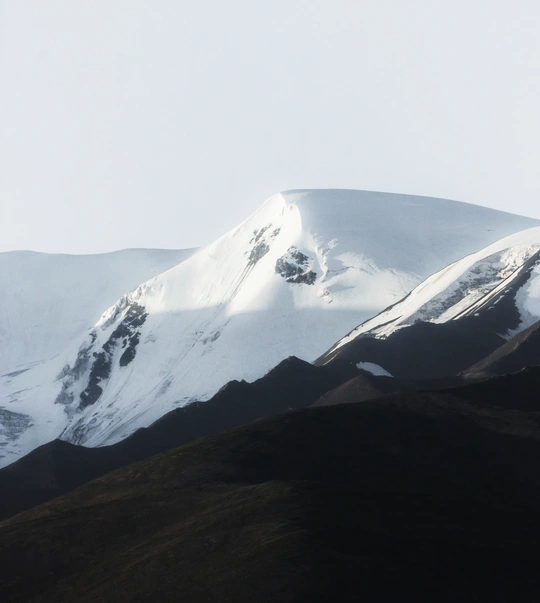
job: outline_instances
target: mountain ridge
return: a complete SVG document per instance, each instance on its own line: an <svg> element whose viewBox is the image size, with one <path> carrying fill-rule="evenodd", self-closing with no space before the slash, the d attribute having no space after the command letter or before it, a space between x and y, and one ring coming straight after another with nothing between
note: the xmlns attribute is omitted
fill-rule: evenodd
<svg viewBox="0 0 540 603"><path fill-rule="evenodd" d="M196 400L207 400L225 383L234 379L255 380L290 354L312 361L358 324L404 296L434 270L505 235L538 221L463 203L422 197L354 191L301 190L275 195L242 224L177 265L123 294L82 337L74 339L55 360L3 379L5 405L17 430L17 435L0 434L5 464L58 435L69 441L96 447L117 442L142 426L148 425L170 410Z"/></svg>

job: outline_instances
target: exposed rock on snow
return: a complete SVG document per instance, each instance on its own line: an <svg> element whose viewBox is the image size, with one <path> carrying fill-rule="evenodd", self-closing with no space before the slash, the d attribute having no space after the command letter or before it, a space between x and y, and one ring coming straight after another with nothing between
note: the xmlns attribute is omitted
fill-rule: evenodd
<svg viewBox="0 0 540 603"><path fill-rule="evenodd" d="M255 229L253 232L253 237L249 242L252 246L250 250L245 253L248 258L248 266L252 268L270 251L270 243L279 233L280 231L279 227L270 233L267 233L272 226L273 225L269 224L259 229Z"/></svg>
<svg viewBox="0 0 540 603"><path fill-rule="evenodd" d="M316 282L317 274L312 270L310 270L311 263L308 257L296 249L296 247L291 246L285 255L277 260L275 269L276 273L283 277L288 283L305 284L312 285Z"/></svg>
<svg viewBox="0 0 540 603"><path fill-rule="evenodd" d="M3 447L7 446L8 442L12 442L18 439L25 430L32 426L32 420L30 416L20 413L12 412L0 406L0 436L3 440L0 444L0 458L5 458L2 454Z"/></svg>
<svg viewBox="0 0 540 603"><path fill-rule="evenodd" d="M101 330L115 324L114 329L102 345L99 337L96 328L89 333L89 341L82 344L78 352L73 366L66 365L58 377L62 384L62 388L56 399L57 404L71 404L76 397L75 389L86 381L86 387L78 393L80 409L93 404L98 400L104 390L101 383L109 379L115 358L118 362L118 366L123 367L127 366L135 357L140 338L140 331L147 317L143 307L135 302L123 299L124 310L120 313L116 311L113 318L107 316L101 325ZM117 323L114 319L119 319Z"/></svg>

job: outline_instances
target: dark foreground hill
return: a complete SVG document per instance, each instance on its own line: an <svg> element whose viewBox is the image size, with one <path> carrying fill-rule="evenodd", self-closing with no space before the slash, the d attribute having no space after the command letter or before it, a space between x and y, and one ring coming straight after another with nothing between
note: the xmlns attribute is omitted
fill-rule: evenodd
<svg viewBox="0 0 540 603"><path fill-rule="evenodd" d="M539 559L540 509L539 369L533 369L467 388L434 392L409 392L360 403L314 408L283 414L187 445L109 474L55 500L0 524L0 581L3 602L133 601L244 602L426 601L461 602L537 601L540 597Z"/></svg>
<svg viewBox="0 0 540 603"><path fill-rule="evenodd" d="M516 372L527 366L533 366L540 365L540 321L515 336L488 356L468 369L463 374L465 378L472 379L484 379L498 375Z"/></svg>
<svg viewBox="0 0 540 603"><path fill-rule="evenodd" d="M419 323L400 329L384 340L363 335L319 360L317 367L293 357L282 362L262 378L252 383L234 381L227 384L210 401L194 403L168 413L149 427L139 430L123 441L111 446L93 449L56 440L38 448L12 465L0 470L0 520L52 499L108 472L209 435L216 434L266 416L300 408L372 399L396 391L436 389L511 372L540 363L539 344L540 322L507 341L494 332L499 319L509 319L510 313L503 297L497 307L497 320L493 312L487 312L479 318L469 316L445 323ZM377 377L355 367L358 361L374 362L388 369L396 378ZM460 378L455 374L467 368Z"/></svg>
<svg viewBox="0 0 540 603"><path fill-rule="evenodd" d="M263 417L312 405L324 405L372 399L396 391L438 389L463 382L509 372L540 363L538 348L538 324L508 341L493 332L492 315L488 313L489 321L468 317L442 324L420 323L399 330L385 340L363 335L339 349L327 364L316 366L292 357L282 362L262 378L252 383L234 381L227 384L208 402L197 402L170 412L147 428L141 429L123 441L111 446L93 449L56 440L38 448L12 465L0 470L0 520L52 499L108 472L209 435L219 433ZM388 368L397 378L377 377L356 368L358 360L370 361ZM486 358L458 378L455 374L480 358ZM416 380L404 378L409 372Z"/></svg>
<svg viewBox="0 0 540 603"><path fill-rule="evenodd" d="M196 402L168 413L147 428L140 429L124 440L114 445L100 448L88 448L57 440L41 446L16 462L0 470L0 520L52 499L110 471L182 445L208 435L216 434L263 417L308 406L329 390L357 371L347 372L346 367L341 367L339 372L329 368L319 368L292 356L282 362L263 377L252 383L234 381L227 384L208 402Z"/></svg>
<svg viewBox="0 0 540 603"><path fill-rule="evenodd" d="M360 402L378 398L384 395L395 392L422 389L421 384L384 376L375 376L364 371L362 373L340 384L336 387L326 392L317 400L311 405L315 407L320 406L328 406L338 404ZM434 386L435 381L429 383ZM430 389L429 386L423 389Z"/></svg>

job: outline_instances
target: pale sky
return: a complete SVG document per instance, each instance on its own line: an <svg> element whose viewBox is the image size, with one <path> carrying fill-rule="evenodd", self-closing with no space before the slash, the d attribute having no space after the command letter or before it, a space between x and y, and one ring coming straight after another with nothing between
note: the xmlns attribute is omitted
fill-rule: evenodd
<svg viewBox="0 0 540 603"><path fill-rule="evenodd" d="M293 188L349 188L418 194L461 200L540 218L540 0L350 0L197 0L0 0L0 250L27 249L50 252L91 253L130 247L186 248L208 243L252 214L271 193Z"/></svg>

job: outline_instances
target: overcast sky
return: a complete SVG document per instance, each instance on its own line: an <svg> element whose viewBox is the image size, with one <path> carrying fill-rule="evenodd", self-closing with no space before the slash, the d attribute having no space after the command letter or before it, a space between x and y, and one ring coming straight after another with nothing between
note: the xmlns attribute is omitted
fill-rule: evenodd
<svg viewBox="0 0 540 603"><path fill-rule="evenodd" d="M188 247L206 244L253 213L271 193L292 188L351 188L420 194L471 202L540 218L540 0L412 0L205 0L0 0L0 250L23 249L53 252L90 253L129 247Z"/></svg>

